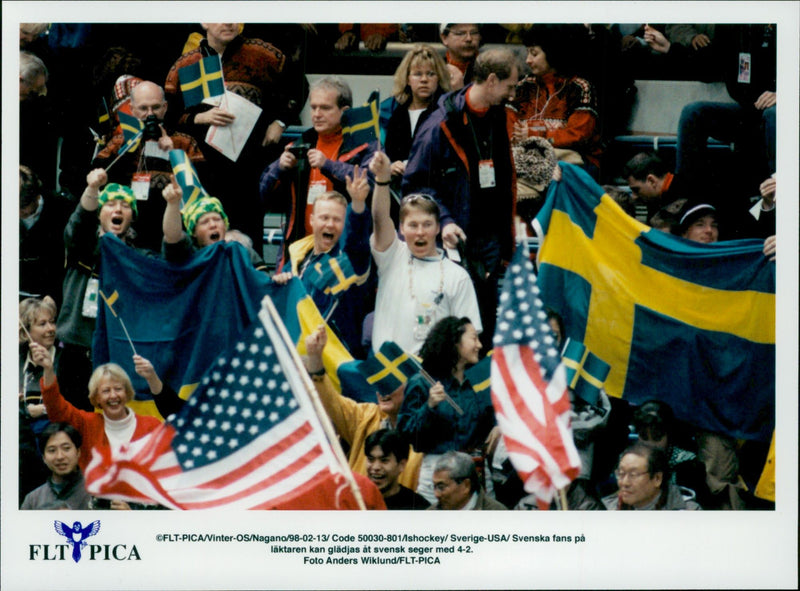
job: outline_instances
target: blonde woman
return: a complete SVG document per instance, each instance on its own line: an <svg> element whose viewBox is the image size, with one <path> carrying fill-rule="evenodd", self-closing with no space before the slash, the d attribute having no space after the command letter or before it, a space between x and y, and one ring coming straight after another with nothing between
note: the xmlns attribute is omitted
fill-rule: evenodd
<svg viewBox="0 0 800 591"><path fill-rule="evenodd" d="M442 94L451 90L449 74L443 58L430 46L417 43L403 58L394 75L393 95L398 104L388 122L386 129L385 150L391 161L392 177L402 177L415 133L422 123L436 107L438 99Z"/></svg>
<svg viewBox="0 0 800 591"><path fill-rule="evenodd" d="M125 371L117 364L109 363L97 367L92 374L88 385L90 402L100 413L80 410L68 402L61 394L51 360L46 349L40 345L33 342L31 349L32 361L43 368L43 376L41 380L42 397L51 421L69 423L79 431L82 437L85 453L81 454L79 463L81 471L85 470L92 456L93 449L105 455L114 455L121 447L139 439L160 425L160 421L153 416L136 415L127 405L134 397L134 390L130 379ZM123 501L114 500L110 505L112 509L125 509L130 507Z"/></svg>

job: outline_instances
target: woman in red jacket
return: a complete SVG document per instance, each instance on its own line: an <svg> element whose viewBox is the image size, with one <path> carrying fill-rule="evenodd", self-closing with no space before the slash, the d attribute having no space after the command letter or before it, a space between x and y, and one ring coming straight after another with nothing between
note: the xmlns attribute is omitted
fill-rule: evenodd
<svg viewBox="0 0 800 591"><path fill-rule="evenodd" d="M134 391L129 377L121 367L112 363L102 365L95 369L89 381L89 400L101 413L80 410L67 401L60 392L52 361L46 349L37 343L30 343L32 361L44 369L40 384L43 400L49 419L53 422L66 422L76 428L82 436L84 452L79 459L80 470L84 472L96 448L99 453L114 455L121 447L139 439L162 424L156 417L135 414L127 405L134 397ZM111 501L111 508L128 508L124 501Z"/></svg>
<svg viewBox="0 0 800 591"><path fill-rule="evenodd" d="M596 99L592 85L586 80L574 75L578 50L582 47L578 30L567 25L534 25L525 35L524 40L527 50L526 62L532 73L520 82L512 105L515 112L513 129L509 130L513 143L522 144L531 137L541 137L547 139L553 146L559 159L582 164L592 174L596 175L601 148Z"/></svg>

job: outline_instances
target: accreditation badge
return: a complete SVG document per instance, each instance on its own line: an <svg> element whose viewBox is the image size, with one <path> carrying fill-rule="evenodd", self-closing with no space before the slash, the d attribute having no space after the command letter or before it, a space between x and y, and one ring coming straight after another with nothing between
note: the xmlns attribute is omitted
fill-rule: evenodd
<svg viewBox="0 0 800 591"><path fill-rule="evenodd" d="M98 279L94 277L90 277L85 290L82 308L82 315L87 318L96 318L98 310L98 303L99 283Z"/></svg>
<svg viewBox="0 0 800 591"><path fill-rule="evenodd" d="M310 183L308 194L307 203L309 205L313 205L317 198L323 194L327 191L327 184L325 180L318 180Z"/></svg>
<svg viewBox="0 0 800 591"><path fill-rule="evenodd" d="M496 187L495 171L493 161L494 160L481 160L479 163L479 181L481 189Z"/></svg>
<svg viewBox="0 0 800 591"><path fill-rule="evenodd" d="M147 200L149 196L151 177L151 173L134 173L132 180L131 187L137 200Z"/></svg>
<svg viewBox="0 0 800 591"><path fill-rule="evenodd" d="M741 52L739 55L739 66L737 82L748 84L751 82L751 54L746 52Z"/></svg>

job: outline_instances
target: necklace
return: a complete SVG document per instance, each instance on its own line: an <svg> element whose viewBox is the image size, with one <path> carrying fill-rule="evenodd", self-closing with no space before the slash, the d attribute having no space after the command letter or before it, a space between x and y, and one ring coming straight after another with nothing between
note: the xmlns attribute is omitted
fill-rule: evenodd
<svg viewBox="0 0 800 591"><path fill-rule="evenodd" d="M541 110L527 119L538 119L542 118L551 100L555 97L562 91L563 91L567 84L565 80L561 87L548 97L543 106ZM541 87L538 83L537 85L537 90L535 107L538 108L539 102L539 98Z"/></svg>
<svg viewBox="0 0 800 591"><path fill-rule="evenodd" d="M414 258L413 254L409 253L408 265L409 281L409 290L411 299L415 301L417 299L414 292ZM439 262L439 284L434 302L437 303L442 299L443 295L444 273L444 257L440 255Z"/></svg>

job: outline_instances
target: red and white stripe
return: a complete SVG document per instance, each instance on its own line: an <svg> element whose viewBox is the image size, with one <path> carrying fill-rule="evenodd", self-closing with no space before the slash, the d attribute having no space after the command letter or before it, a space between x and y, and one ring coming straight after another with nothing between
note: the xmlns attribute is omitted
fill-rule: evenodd
<svg viewBox="0 0 800 591"><path fill-rule="evenodd" d="M523 481L525 490L533 494L542 502L550 503L558 490L567 486L580 473L580 459L574 443L570 425L570 405L564 367L560 364L549 383L542 377L539 363L535 359L535 352L528 346L506 345L496 348L492 358L492 399L499 427L506 443L510 460Z"/></svg>

